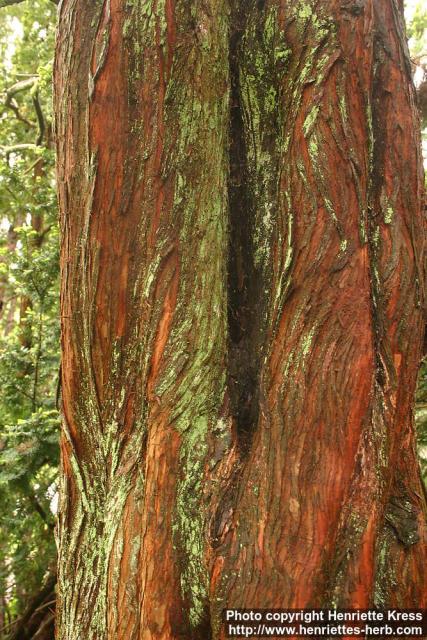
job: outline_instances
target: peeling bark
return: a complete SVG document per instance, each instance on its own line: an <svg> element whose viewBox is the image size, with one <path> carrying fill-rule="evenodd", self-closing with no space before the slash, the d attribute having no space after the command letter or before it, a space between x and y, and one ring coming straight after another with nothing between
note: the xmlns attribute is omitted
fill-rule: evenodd
<svg viewBox="0 0 427 640"><path fill-rule="evenodd" d="M402 7L395 1L275 0L228 4L227 0L100 1L62 0L55 70L59 190L62 234L62 392L64 417L59 528L58 640L141 640L219 638L222 607L385 606L426 607L426 506L416 457L412 407L424 328L424 220L419 125L403 29Z"/></svg>
<svg viewBox="0 0 427 640"><path fill-rule="evenodd" d="M225 399L226 294L226 205L228 104L227 15L223 4L126 3L117 0L110 3L66 2L62 4L56 65L59 180L62 214L63 403L65 428L62 445L62 480L59 638L113 638L188 637L190 626L203 634L208 576L203 562L205 517L203 479L210 467L210 438L219 446L228 435L223 415Z"/></svg>

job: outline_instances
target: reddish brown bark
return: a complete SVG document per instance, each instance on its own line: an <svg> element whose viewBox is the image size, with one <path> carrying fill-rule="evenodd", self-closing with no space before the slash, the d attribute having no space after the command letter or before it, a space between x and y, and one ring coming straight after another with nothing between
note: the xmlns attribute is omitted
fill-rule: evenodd
<svg viewBox="0 0 427 640"><path fill-rule="evenodd" d="M416 457L412 409L424 324L424 230L419 130L400 7L385 0L359 2L275 0L245 3L173 1L84 3L80 0L64 0L61 6L56 68L58 172L62 228L63 389L62 490L60 513L59 640L219 638L222 607L386 606L419 607L426 604L426 506Z"/></svg>
<svg viewBox="0 0 427 640"><path fill-rule="evenodd" d="M202 479L208 460L209 433L215 428L217 442L228 436L221 420L225 389L226 159L228 111L227 18L223 3L192 6L185 2L126 3L115 0L94 5L79 0L62 3L56 66L56 90L59 179L62 225L63 405L65 426L62 445L62 499L60 511L60 590L58 638L106 638L203 637L208 576L203 560L204 519Z"/></svg>
<svg viewBox="0 0 427 640"><path fill-rule="evenodd" d="M266 85L259 85L256 106L247 91L248 127L260 137L260 148L268 148L279 186L267 269L272 273L264 362L260 372L260 416L238 496L229 541L224 550L224 577L214 588L222 606L297 607L328 605L363 607L377 605L422 606L426 597L426 541L425 504L414 447L412 407L424 325L423 261L425 229L422 214L422 180L417 119L401 14L393 3L322 3L270 2L250 14L241 50L243 74L271 48L284 42L293 73L275 74L270 85L275 92L279 126L274 138L265 100ZM254 151L253 180L264 170ZM273 37L267 33L272 15L278 17ZM254 33L263 34L254 53ZM274 147L285 139L285 154ZM252 116L259 109L259 122Z"/></svg>

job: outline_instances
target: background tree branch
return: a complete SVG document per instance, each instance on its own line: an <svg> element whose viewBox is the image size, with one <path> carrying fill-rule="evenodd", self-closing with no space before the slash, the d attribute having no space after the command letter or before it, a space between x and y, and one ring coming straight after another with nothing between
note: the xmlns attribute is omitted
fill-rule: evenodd
<svg viewBox="0 0 427 640"><path fill-rule="evenodd" d="M33 103L37 118L39 130L39 133L35 145L39 147L42 143L45 131L45 122L44 118L43 113L39 99L38 91L37 90L33 98Z"/></svg>
<svg viewBox="0 0 427 640"><path fill-rule="evenodd" d="M15 100L15 95L21 92L32 88L37 81L37 76L33 76L29 78L18 82L8 89L6 93L5 107L11 109L14 113L16 118L27 126L31 128L35 126L33 122L30 121L21 114L18 104Z"/></svg>

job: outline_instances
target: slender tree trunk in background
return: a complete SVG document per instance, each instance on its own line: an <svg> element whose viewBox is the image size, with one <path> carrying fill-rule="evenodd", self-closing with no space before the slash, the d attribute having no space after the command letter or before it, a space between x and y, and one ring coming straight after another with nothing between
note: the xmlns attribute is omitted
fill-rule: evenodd
<svg viewBox="0 0 427 640"><path fill-rule="evenodd" d="M60 10L55 82L62 241L63 394L62 483L59 522L59 640L141 640L219 638L222 607L385 606L426 606L426 506L416 458L412 408L424 326L424 238L419 128L399 2L386 0L332 1L269 0L228 4L227 0L63 1Z"/></svg>
<svg viewBox="0 0 427 640"><path fill-rule="evenodd" d="M18 302L18 297L16 293L13 298L8 290L8 281L6 273L1 273L0 278L0 319L2 323L2 333L6 336L13 330L14 324L14 318ZM14 225L10 225L7 234L7 252L11 253L15 251L18 238ZM5 258L0 255L0 264L5 262ZM18 219L16 226L19 226L20 222Z"/></svg>

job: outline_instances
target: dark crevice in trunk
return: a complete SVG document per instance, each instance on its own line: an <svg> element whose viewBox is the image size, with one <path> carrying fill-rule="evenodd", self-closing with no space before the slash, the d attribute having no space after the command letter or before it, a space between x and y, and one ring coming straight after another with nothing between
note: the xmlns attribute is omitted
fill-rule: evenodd
<svg viewBox="0 0 427 640"><path fill-rule="evenodd" d="M230 104L230 142L229 157L230 167L228 188L230 237L229 242L228 275L228 317L229 339L229 361L228 376L231 404L231 411L236 424L238 441L242 456L248 452L252 434L258 418L258 393L259 351L254 343L256 339L257 307L258 293L261 282L255 268L253 254L253 209L248 184L248 175L244 129L239 81L239 50L248 7L243 7L241 3L236 3L233 9L229 56L231 89Z"/></svg>
<svg viewBox="0 0 427 640"><path fill-rule="evenodd" d="M203 619L199 624L196 629L191 632L191 640L212 640L213 634L212 636L211 618L209 608L210 607L206 606ZM188 634L185 636L183 636L183 640L187 640L189 638Z"/></svg>
<svg viewBox="0 0 427 640"><path fill-rule="evenodd" d="M377 236L381 212L379 207L378 196L382 190L384 182L384 177L382 171L386 149L386 134L383 123L383 112L388 95L384 93L382 79L380 73L381 69L377 67L373 79L372 93L370 100L372 114L373 138L371 142L372 146L372 166L370 178L370 190L368 196L367 238L371 287L371 313L372 319L376 377L379 388L383 389L387 382L387 354L383 349L383 342L385 334L384 321L384 302L382 294L383 286L379 279L378 262L380 258L380 249L378 245ZM373 56L379 66L383 54L384 46L380 34L376 34L374 41Z"/></svg>

